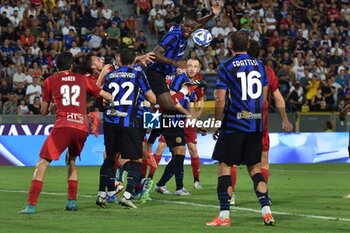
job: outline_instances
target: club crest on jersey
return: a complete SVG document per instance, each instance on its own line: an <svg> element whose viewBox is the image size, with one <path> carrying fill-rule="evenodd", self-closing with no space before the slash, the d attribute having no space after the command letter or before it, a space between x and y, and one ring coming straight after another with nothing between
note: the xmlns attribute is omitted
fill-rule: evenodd
<svg viewBox="0 0 350 233"><path fill-rule="evenodd" d="M246 111L240 111L242 112L238 112L237 115L237 119L262 119L262 114L260 113L254 113Z"/></svg>

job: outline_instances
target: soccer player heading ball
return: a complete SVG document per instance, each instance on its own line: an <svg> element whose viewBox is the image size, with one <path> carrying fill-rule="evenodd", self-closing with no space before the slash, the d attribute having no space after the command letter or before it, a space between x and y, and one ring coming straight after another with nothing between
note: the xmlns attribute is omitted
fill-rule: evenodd
<svg viewBox="0 0 350 233"><path fill-rule="evenodd" d="M147 76L150 86L157 96L157 100L163 112L170 115L176 113L177 111L172 100L166 81L166 76L176 73L176 68L186 69L186 62L180 60L184 53L186 48L188 39L195 30L202 27L213 17L219 14L219 5L217 1L212 7L212 12L208 15L196 21L196 15L195 11L190 11L186 13L180 24L174 26L164 35L159 44L155 47L153 51L156 57L156 61L152 64L148 66L145 72ZM160 190L165 190L165 185L174 174L177 177L183 177L183 164L185 152L185 140L184 131L180 126L164 129L161 132L165 139L173 155L172 159L166 167L163 175L157 185ZM183 184L181 179L177 179L177 191L183 189Z"/></svg>

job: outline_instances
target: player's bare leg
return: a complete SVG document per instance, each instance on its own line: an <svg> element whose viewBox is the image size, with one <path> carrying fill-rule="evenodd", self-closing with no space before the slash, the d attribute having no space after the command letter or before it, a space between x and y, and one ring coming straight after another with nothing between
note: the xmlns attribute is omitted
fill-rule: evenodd
<svg viewBox="0 0 350 233"><path fill-rule="evenodd" d="M158 146L156 150L156 151L153 156L156 162L157 166L158 166L159 163L161 159L162 155L166 148L167 144L164 142L159 142ZM153 178L153 177L157 168L157 167L151 167L149 173L148 178L154 179Z"/></svg>
<svg viewBox="0 0 350 233"><path fill-rule="evenodd" d="M259 163L248 167L248 172L253 181L254 185L254 190L258 199L262 209L262 213L263 223L266 225L274 225L275 221L272 215L270 207L270 203L268 194L268 190L267 185L261 172L261 164Z"/></svg>
<svg viewBox="0 0 350 233"><path fill-rule="evenodd" d="M157 96L157 101L159 105L163 108L164 112L167 113L171 114L176 113L176 109L173 102L172 98L170 94L170 92L166 92Z"/></svg>
<svg viewBox="0 0 350 233"><path fill-rule="evenodd" d="M262 151L261 160L261 172L264 178L266 183L268 183L269 175L269 168L268 155L268 151Z"/></svg>
<svg viewBox="0 0 350 233"><path fill-rule="evenodd" d="M194 188L198 190L201 189L203 189L199 182L200 166L200 160L198 154L197 145L194 143L190 143L192 142L186 144L189 151L191 158L191 162L192 170L194 181Z"/></svg>
<svg viewBox="0 0 350 233"><path fill-rule="evenodd" d="M77 209L76 199L78 183L78 172L75 161L76 160L76 156L69 155L67 151L66 161L67 169L68 194L67 200L68 200L66 207L65 208L65 209L71 211L76 211Z"/></svg>
<svg viewBox="0 0 350 233"><path fill-rule="evenodd" d="M36 166L31 183L30 192L29 190L27 205L23 210L18 213L27 214L34 214L36 211L36 206L38 198L42 189L45 173L51 162L51 161L47 160L43 158L40 158L36 165Z"/></svg>

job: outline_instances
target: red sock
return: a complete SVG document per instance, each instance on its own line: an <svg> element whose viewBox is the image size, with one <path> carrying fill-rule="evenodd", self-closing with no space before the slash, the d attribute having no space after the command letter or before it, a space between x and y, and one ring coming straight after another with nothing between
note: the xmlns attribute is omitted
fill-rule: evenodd
<svg viewBox="0 0 350 233"><path fill-rule="evenodd" d="M231 178L232 190L234 193L236 183L237 167L233 165L232 167L231 174Z"/></svg>
<svg viewBox="0 0 350 233"><path fill-rule="evenodd" d="M162 157L162 155L157 155L155 154L153 155L155 160L157 164L158 166ZM156 168L151 167L150 170L149 174L154 175L154 174L156 170Z"/></svg>
<svg viewBox="0 0 350 233"><path fill-rule="evenodd" d="M117 160L116 160L114 165L116 172L118 170L119 166L119 164Z"/></svg>
<svg viewBox="0 0 350 233"><path fill-rule="evenodd" d="M147 162L147 158L146 160L144 159L142 160L141 173L143 176L144 178L146 175L148 163Z"/></svg>
<svg viewBox="0 0 350 233"><path fill-rule="evenodd" d="M191 156L191 163L193 176L195 181L199 181L200 164L200 160L198 156L196 158L192 158Z"/></svg>
<svg viewBox="0 0 350 233"><path fill-rule="evenodd" d="M28 197L28 204L36 206L37 201L41 191L42 190L43 182L38 180L32 180L30 189Z"/></svg>
<svg viewBox="0 0 350 233"><path fill-rule="evenodd" d="M263 176L266 183L268 183L269 175L269 170L264 168L261 168L261 172Z"/></svg>
<svg viewBox="0 0 350 233"><path fill-rule="evenodd" d="M76 180L68 180L68 196L67 200L76 200L77 190L78 185L78 181Z"/></svg>

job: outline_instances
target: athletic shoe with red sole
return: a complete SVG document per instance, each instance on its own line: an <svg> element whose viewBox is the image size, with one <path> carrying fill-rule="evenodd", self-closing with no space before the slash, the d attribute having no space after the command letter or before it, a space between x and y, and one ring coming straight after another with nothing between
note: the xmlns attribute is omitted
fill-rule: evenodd
<svg viewBox="0 0 350 233"><path fill-rule="evenodd" d="M267 213L262 217L264 225L271 226L275 225L275 221L271 213Z"/></svg>
<svg viewBox="0 0 350 233"><path fill-rule="evenodd" d="M220 217L215 217L217 218L213 218L215 219L211 222L206 223L206 226L218 226L229 227L231 225L231 221L230 218L226 218L222 220Z"/></svg>

